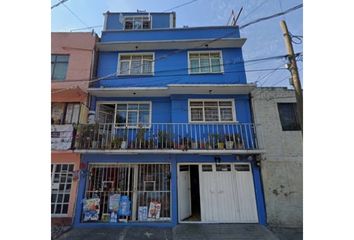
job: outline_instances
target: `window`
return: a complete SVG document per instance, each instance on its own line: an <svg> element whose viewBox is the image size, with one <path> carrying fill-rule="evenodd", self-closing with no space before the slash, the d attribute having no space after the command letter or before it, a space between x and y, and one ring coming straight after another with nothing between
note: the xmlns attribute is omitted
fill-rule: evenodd
<svg viewBox="0 0 354 240"><path fill-rule="evenodd" d="M216 165L216 171L229 171L227 172L231 171L231 165L227 164L223 164L219 165L220 164Z"/></svg>
<svg viewBox="0 0 354 240"><path fill-rule="evenodd" d="M66 78L68 63L69 59L69 55L58 55L52 54L51 57L51 79L54 80L65 80Z"/></svg>
<svg viewBox="0 0 354 240"><path fill-rule="evenodd" d="M52 124L68 124L77 123L79 122L80 108L80 104L78 103L52 103L52 109L51 114L52 120Z"/></svg>
<svg viewBox="0 0 354 240"><path fill-rule="evenodd" d="M212 172L213 171L212 166L213 165L202 165L202 171L205 172Z"/></svg>
<svg viewBox="0 0 354 240"><path fill-rule="evenodd" d="M172 200L171 191L171 168L169 164L150 164L128 163L112 163L110 164L89 164L85 191L84 195L86 199L99 198L99 210L97 222L106 222L110 220L105 218L106 214L110 214L110 197L113 194L119 194L120 198L124 197L129 199L131 205L130 209L136 209L137 211L131 211L130 216L118 216L118 225L120 221L130 222L153 221L171 221ZM156 208L154 204L159 204L159 209L155 216L148 214L151 210ZM142 218L139 216L143 213L139 213L141 208L145 208L146 216ZM109 188L103 188L102 184L109 182ZM85 218L82 214L81 222L85 222Z"/></svg>
<svg viewBox="0 0 354 240"><path fill-rule="evenodd" d="M151 123L151 102L114 102L110 103L98 103L97 109L99 122L102 123L114 123L115 127L120 128L126 128L124 127L133 128L137 128L142 127L149 128Z"/></svg>
<svg viewBox="0 0 354 240"><path fill-rule="evenodd" d="M130 128L145 127L149 127L150 123L150 103L119 103L117 104L116 105L116 113L115 126L121 128L126 126Z"/></svg>
<svg viewBox="0 0 354 240"><path fill-rule="evenodd" d="M72 164L51 164L51 185L52 183L51 192L51 214L67 214L68 210L70 195L73 177L73 173L74 165Z"/></svg>
<svg viewBox="0 0 354 240"><path fill-rule="evenodd" d="M124 24L124 29L127 30L132 30L147 29L151 29L151 18L148 16L134 16L130 17L125 17Z"/></svg>
<svg viewBox="0 0 354 240"><path fill-rule="evenodd" d="M221 73L223 72L221 51L212 51L208 52L189 52L189 73L191 74L208 73Z"/></svg>
<svg viewBox="0 0 354 240"><path fill-rule="evenodd" d="M189 103L190 122L235 122L234 115L234 100L190 100Z"/></svg>
<svg viewBox="0 0 354 240"><path fill-rule="evenodd" d="M153 68L154 54L149 53L149 54L134 55L120 54L119 63L119 75L152 75L153 73Z"/></svg>
<svg viewBox="0 0 354 240"><path fill-rule="evenodd" d="M250 166L247 164L236 164L235 166L235 170L238 171L250 171Z"/></svg>
<svg viewBox="0 0 354 240"><path fill-rule="evenodd" d="M278 108L280 120L282 126L282 130L285 131L292 131L301 130L297 113L296 107L296 103L278 103Z"/></svg>

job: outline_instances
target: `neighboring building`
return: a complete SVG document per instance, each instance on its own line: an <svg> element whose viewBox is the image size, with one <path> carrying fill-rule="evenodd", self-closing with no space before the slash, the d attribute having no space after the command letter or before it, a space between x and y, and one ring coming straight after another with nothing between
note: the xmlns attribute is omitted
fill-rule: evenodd
<svg viewBox="0 0 354 240"><path fill-rule="evenodd" d="M265 153L262 157L261 168L265 197L267 217L268 224L275 226L298 227L302 227L303 219L303 190L302 171L303 167L302 146L302 135L296 111L296 106L295 91L284 88L275 87L273 88L258 88L252 91L252 103L255 123L262 126L257 133L258 135L262 134L263 146Z"/></svg>
<svg viewBox="0 0 354 240"><path fill-rule="evenodd" d="M247 39L241 38L238 26L224 26L175 28L175 13L113 13L107 12L100 42L95 45L98 51L97 78L88 90L91 96L90 110L96 114L89 120L92 124L81 124L78 128L74 152L81 153L81 174L74 222L76 226L139 225L173 226L180 222L227 223L266 223L264 200L258 159L260 152L255 126L252 122L250 91L255 88L255 84L247 84L241 48Z"/></svg>
<svg viewBox="0 0 354 240"><path fill-rule="evenodd" d="M51 206L52 222L63 222L66 224L71 224L74 211L78 181L74 173L79 169L80 159L80 154L73 152L72 148L74 129L74 124L87 123L87 116L89 100L87 90L90 80L94 74L95 44L98 38L91 33L72 33L56 32L51 34L52 45L51 50L51 78L52 82L51 86L52 90L51 99L52 110L51 115L52 128L51 177L52 188L51 197Z"/></svg>

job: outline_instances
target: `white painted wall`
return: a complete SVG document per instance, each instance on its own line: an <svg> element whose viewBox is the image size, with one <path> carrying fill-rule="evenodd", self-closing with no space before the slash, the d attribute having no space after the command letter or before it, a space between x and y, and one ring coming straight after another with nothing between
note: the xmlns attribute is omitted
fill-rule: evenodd
<svg viewBox="0 0 354 240"><path fill-rule="evenodd" d="M266 152L262 157L261 167L262 177L265 195L268 224L278 226L297 227L301 227L303 222L302 218L303 216L302 211L303 207L302 202L303 192L302 171L302 150L303 152L301 131L283 131L281 126L277 104L279 102L296 102L294 91L283 88L257 88L252 93L252 104L254 115L254 120L256 124L261 124L261 128L257 130L257 134L262 136L262 147Z"/></svg>

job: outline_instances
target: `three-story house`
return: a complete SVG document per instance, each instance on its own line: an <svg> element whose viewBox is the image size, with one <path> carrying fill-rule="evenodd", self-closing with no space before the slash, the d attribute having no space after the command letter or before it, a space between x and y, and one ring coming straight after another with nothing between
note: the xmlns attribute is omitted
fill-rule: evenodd
<svg viewBox="0 0 354 240"><path fill-rule="evenodd" d="M172 226L182 222L221 223L265 223L265 210L263 193L257 157L261 151L252 118L249 94L256 85L247 83L241 48L247 39L240 37L239 28L235 26L190 27L176 28L176 17L174 12L157 13L135 12L114 13L106 12L101 39L96 45L98 52L97 77L88 89L91 96L89 123L80 125L77 130L75 151L81 154L81 176L78 193L75 225L147 225Z"/></svg>

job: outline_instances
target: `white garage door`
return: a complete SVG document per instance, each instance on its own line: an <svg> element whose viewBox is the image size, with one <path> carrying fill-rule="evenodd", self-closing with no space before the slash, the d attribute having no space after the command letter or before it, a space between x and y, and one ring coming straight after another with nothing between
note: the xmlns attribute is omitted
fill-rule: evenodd
<svg viewBox="0 0 354 240"><path fill-rule="evenodd" d="M242 223L257 223L258 221L257 211L251 166L249 163L243 163L233 164L201 164L199 167L200 195L201 207L201 216L202 222L212 222L225 223L229 222Z"/></svg>

